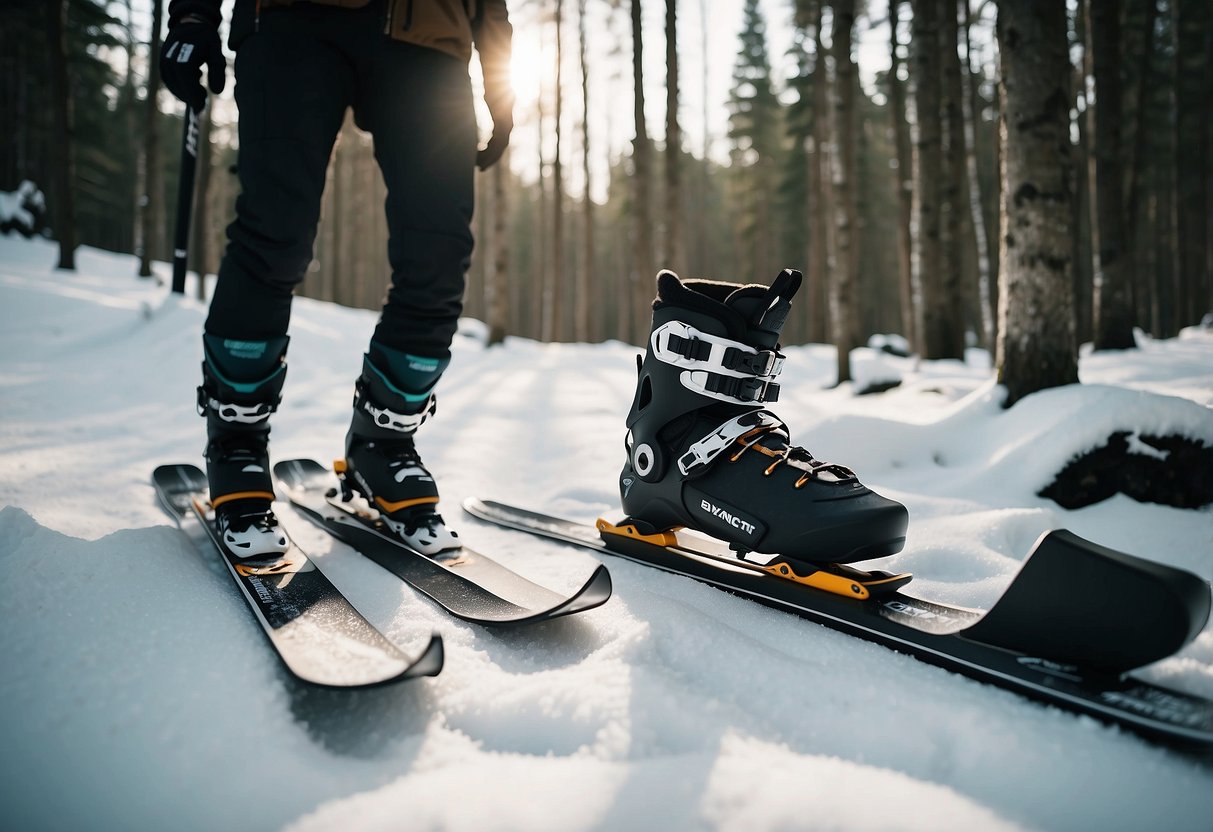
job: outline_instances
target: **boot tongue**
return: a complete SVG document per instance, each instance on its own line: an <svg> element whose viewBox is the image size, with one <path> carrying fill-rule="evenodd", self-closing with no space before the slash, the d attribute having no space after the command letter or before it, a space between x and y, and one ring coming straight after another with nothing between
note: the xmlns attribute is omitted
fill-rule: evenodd
<svg viewBox="0 0 1213 832"><path fill-rule="evenodd" d="M751 285L736 289L723 301L726 305L740 313L747 323L747 340L754 346L771 350L777 346L781 332L790 310L790 301L799 287L802 279L801 273L786 268L775 280L770 287Z"/></svg>

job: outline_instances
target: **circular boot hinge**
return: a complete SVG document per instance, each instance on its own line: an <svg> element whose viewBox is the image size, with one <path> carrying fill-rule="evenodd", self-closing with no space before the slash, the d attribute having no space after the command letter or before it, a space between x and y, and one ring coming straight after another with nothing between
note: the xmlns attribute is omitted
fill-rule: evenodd
<svg viewBox="0 0 1213 832"><path fill-rule="evenodd" d="M646 443L642 443L633 450L633 467L637 474L642 478L646 477L653 471L656 461L655 454L652 447Z"/></svg>

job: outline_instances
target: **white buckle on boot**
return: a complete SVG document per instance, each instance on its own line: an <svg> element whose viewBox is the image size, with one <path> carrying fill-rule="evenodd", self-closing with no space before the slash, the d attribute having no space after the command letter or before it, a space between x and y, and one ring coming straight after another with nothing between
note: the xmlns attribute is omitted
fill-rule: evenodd
<svg viewBox="0 0 1213 832"><path fill-rule="evenodd" d="M764 379L774 378L781 372L785 357L776 350L757 350L741 342L704 333L681 321L670 321L657 328L650 337L654 356L662 362L686 369L703 370L734 377L756 377ZM701 358L690 357L670 344L673 336L685 343L698 343L709 347L708 356Z"/></svg>
<svg viewBox="0 0 1213 832"><path fill-rule="evenodd" d="M768 411L757 410L744 413L725 422L704 437L692 444L686 452L677 460L678 470L687 477L691 472L707 465L739 437L756 428L771 428L783 426L783 422Z"/></svg>
<svg viewBox="0 0 1213 832"><path fill-rule="evenodd" d="M419 413L409 414L401 414L385 408L378 408L365 395L361 395L361 406L372 418L377 426L409 434L413 433L436 412L436 396L431 392Z"/></svg>
<svg viewBox="0 0 1213 832"><path fill-rule="evenodd" d="M205 409L214 410L222 421L231 423L254 424L267 420L270 414L276 411L276 406L265 402L252 405L242 405L220 401L201 392L200 399L204 399L204 403L199 407L200 415L205 415Z"/></svg>

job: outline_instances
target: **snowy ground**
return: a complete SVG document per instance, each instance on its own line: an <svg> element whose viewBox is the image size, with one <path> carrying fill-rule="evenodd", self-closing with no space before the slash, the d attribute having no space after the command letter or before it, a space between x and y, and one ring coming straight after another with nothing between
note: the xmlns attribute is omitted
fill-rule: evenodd
<svg viewBox="0 0 1213 832"><path fill-rule="evenodd" d="M447 667L438 678L360 693L318 692L287 679L224 571L197 555L154 505L148 475L159 462L200 460L204 426L193 410L205 307L136 277L132 259L81 249L78 274L56 273L51 244L0 238L0 826L6 829L578 830L583 829L1212 829L1213 757L1159 747L1129 733L1037 704L679 577L609 559L616 595L600 610L530 629L502 633L454 621L389 575L282 510L289 529L367 617L407 650L437 630L447 642ZM828 391L834 353L821 345L790 350L778 411L815 455L852 465L867 483L910 506L912 532L905 552L887 562L917 574L910 591L980 608L992 605L1041 531L1057 527L1213 578L1213 509L1184 511L1118 498L1072 513L1034 495L1072 454L1102 443L1111 430L1176 431L1213 443L1213 335L1191 331L1175 341L1145 342L1140 352L1083 357L1081 387L1043 393L1003 412L985 353L921 366L864 350L856 358L867 377L903 376L901 389L855 399L847 389ZM486 352L468 321L420 449L443 485L447 515L469 542L555 590L571 590L591 572L594 556L460 517L458 501L469 494L505 499L587 521L615 506L623 420L634 385L634 349L622 344L546 346L519 340ZM295 308L285 405L275 420L273 454L332 459L344 435L352 381L376 316L300 299ZM1179 655L1144 671L1152 680L1213 697L1213 628Z"/></svg>

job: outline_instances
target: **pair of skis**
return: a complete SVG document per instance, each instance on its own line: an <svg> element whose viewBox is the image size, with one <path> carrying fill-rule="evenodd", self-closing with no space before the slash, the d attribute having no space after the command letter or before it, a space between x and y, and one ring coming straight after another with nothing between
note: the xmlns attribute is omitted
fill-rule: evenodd
<svg viewBox="0 0 1213 832"><path fill-rule="evenodd" d="M164 465L153 471L153 482L160 504L200 551L218 554L286 667L298 678L316 685L343 688L367 687L423 676L436 676L443 667L442 637L434 633L418 657L407 656L369 623L293 539L287 552L261 561L232 558L220 541L207 500L207 484L205 474L193 465ZM531 582L511 570L466 547L437 557L428 557L410 549L371 516L349 510L337 498L335 475L310 459L278 463L274 471L296 507L309 520L405 581L457 618L482 625L513 626L550 620L600 606L611 596L611 580L606 568L600 565L578 591L567 597Z"/></svg>
<svg viewBox="0 0 1213 832"><path fill-rule="evenodd" d="M1152 684L1127 672L1176 653L1204 628L1210 613L1210 585L1193 574L1107 549L1063 530L1043 535L1002 597L985 613L921 599L901 591L910 577L839 568L817 584L798 575L785 576L740 559L722 544L678 532L654 541L603 520L593 527L499 503L470 498L463 509L481 520L683 575L1017 693L1166 740L1213 745L1213 700ZM293 504L314 523L390 571L462 620L489 625L525 624L601 606L611 595L610 577L600 565L577 593L567 597L536 585L467 547L447 557L428 558L408 549L370 517L359 514L338 500L333 474L311 460L293 460L274 467ZM419 659L406 658L357 613L295 544L281 562L261 566L223 558L289 669L310 682L338 686L370 685L439 672L442 663L441 640L435 635ZM206 478L193 466L163 466L153 476L161 502L200 547L220 550L205 507Z"/></svg>

